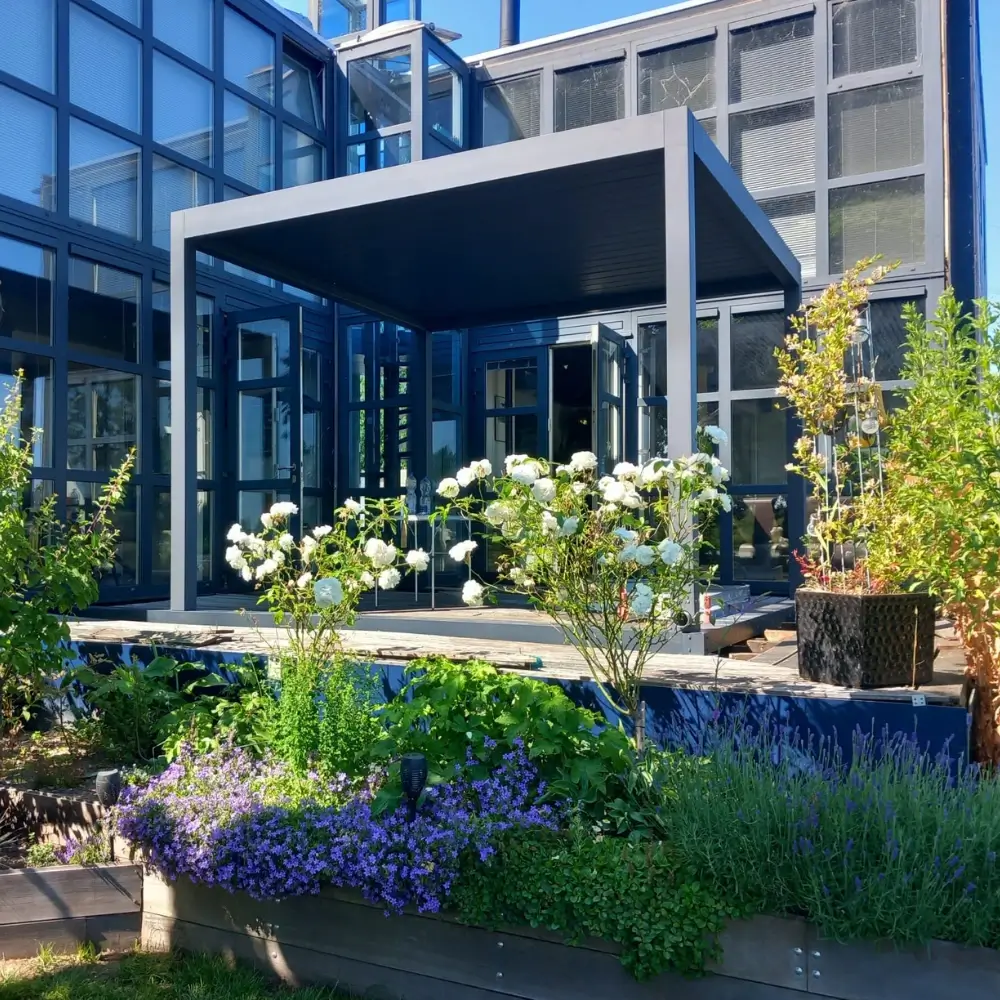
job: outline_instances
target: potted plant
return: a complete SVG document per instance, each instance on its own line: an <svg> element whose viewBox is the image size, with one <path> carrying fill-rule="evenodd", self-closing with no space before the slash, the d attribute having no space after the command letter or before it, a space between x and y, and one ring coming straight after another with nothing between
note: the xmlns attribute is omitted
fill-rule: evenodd
<svg viewBox="0 0 1000 1000"><path fill-rule="evenodd" d="M866 559L868 541L889 503L883 466L884 407L875 376L875 358L868 315L869 290L889 272L872 258L861 261L791 319L793 330L777 353L780 391L802 426L788 470L803 477L810 486L809 519L803 550L795 555L806 582L795 592L799 673L804 679L854 688L917 686L931 681L934 655L935 604L929 595L906 592L872 573Z"/></svg>

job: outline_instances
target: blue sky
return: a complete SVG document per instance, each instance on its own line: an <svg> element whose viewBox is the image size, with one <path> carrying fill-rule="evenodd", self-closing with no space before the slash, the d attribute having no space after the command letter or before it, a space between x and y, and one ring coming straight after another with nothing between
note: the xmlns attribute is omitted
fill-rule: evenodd
<svg viewBox="0 0 1000 1000"><path fill-rule="evenodd" d="M1000 63L993 50L1000 37L1000 0L980 0L980 11L987 140L991 163L986 176L988 288L991 298L1000 300ZM527 40L650 10L667 4L667 0L522 0L522 39ZM423 16L425 20L462 33L462 39L455 44L455 49L464 56L495 48L498 40L500 0L423 0ZM285 5L305 12L307 0L281 0Z"/></svg>

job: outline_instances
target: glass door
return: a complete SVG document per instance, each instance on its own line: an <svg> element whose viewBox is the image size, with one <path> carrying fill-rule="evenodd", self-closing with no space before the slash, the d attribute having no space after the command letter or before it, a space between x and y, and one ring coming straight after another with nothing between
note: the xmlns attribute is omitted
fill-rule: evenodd
<svg viewBox="0 0 1000 1000"><path fill-rule="evenodd" d="M593 352L594 380L594 406L596 431L594 445L594 450L598 458L598 469L601 474L610 474L615 465L622 460L624 448L623 416L626 374L625 339L601 323L594 327L591 340Z"/></svg>
<svg viewBox="0 0 1000 1000"><path fill-rule="evenodd" d="M302 353L302 308L288 305L227 314L227 335L235 414L230 437L235 475L235 515L245 531L260 530L260 514L277 501L290 501L303 509L303 475L311 483L317 441L313 441L305 468L303 460L303 414L305 409L311 422L318 403L313 390L305 407L304 382L313 386L317 378L315 352ZM297 535L300 519L295 517L291 528Z"/></svg>

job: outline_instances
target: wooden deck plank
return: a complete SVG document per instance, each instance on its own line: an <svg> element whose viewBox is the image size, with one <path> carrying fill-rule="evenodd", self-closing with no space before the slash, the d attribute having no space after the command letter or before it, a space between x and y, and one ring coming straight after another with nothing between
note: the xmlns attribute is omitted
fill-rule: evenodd
<svg viewBox="0 0 1000 1000"><path fill-rule="evenodd" d="M16 924L137 912L141 908L142 892L142 872L139 867L130 865L102 865L98 866L60 866L48 868L16 870L0 873L0 928Z"/></svg>

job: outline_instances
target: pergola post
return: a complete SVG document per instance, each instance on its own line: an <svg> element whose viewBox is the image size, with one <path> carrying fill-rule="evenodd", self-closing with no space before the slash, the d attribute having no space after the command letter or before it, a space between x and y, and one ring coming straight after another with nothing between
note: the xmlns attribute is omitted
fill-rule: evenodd
<svg viewBox="0 0 1000 1000"><path fill-rule="evenodd" d="M175 612L196 610L197 584L197 370L196 347L196 252L192 242L185 238L185 214L177 211L171 218L170 306L171 310L171 514L170 609Z"/></svg>
<svg viewBox="0 0 1000 1000"><path fill-rule="evenodd" d="M664 170L665 192L667 371L668 427L668 458L677 459L694 451L697 426L697 321L695 187L691 129L694 119L687 111L683 116L664 112ZM700 628L696 590L692 588L686 609L691 630Z"/></svg>

